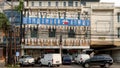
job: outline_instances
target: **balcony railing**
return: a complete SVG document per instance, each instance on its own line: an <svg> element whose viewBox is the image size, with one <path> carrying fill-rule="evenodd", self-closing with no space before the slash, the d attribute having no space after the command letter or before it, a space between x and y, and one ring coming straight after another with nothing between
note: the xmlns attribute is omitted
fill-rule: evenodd
<svg viewBox="0 0 120 68"><path fill-rule="evenodd" d="M53 39L55 38L51 39L52 38L48 39L39 39L33 38L35 39L31 38L33 39L25 39L25 45L32 46L59 46L59 39ZM63 39L62 45L65 46L86 46L90 45L90 39Z"/></svg>
<svg viewBox="0 0 120 68"><path fill-rule="evenodd" d="M76 6L70 7L72 6L57 6L59 7L53 6L26 6L25 9L74 9L72 10L77 9L81 9L81 7L80 6L74 7Z"/></svg>

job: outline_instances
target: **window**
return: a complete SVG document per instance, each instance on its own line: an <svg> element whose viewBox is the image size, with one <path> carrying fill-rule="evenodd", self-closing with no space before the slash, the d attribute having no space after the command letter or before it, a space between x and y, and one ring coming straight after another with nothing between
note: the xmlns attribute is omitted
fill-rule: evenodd
<svg viewBox="0 0 120 68"><path fill-rule="evenodd" d="M71 29L68 31L68 37L71 38L75 38L75 34L74 29L69 28Z"/></svg>
<svg viewBox="0 0 120 68"><path fill-rule="evenodd" d="M30 28L31 32L31 37L37 37L38 35L38 28L32 27L34 28Z"/></svg>
<svg viewBox="0 0 120 68"><path fill-rule="evenodd" d="M120 12L119 14L118 12L117 17L118 22L120 22Z"/></svg>
<svg viewBox="0 0 120 68"><path fill-rule="evenodd" d="M108 21L97 21L96 24L96 32L110 32L110 22Z"/></svg>
<svg viewBox="0 0 120 68"><path fill-rule="evenodd" d="M120 28L118 28L118 38L120 38Z"/></svg>
<svg viewBox="0 0 120 68"><path fill-rule="evenodd" d="M73 1L68 1L68 6L73 6Z"/></svg>
<svg viewBox="0 0 120 68"><path fill-rule="evenodd" d="M51 6L51 2L48 2L48 6Z"/></svg>
<svg viewBox="0 0 120 68"><path fill-rule="evenodd" d="M78 19L80 19L80 12L78 12Z"/></svg>
<svg viewBox="0 0 120 68"><path fill-rule="evenodd" d="M82 1L80 4L84 6L86 6L86 2Z"/></svg>
<svg viewBox="0 0 120 68"><path fill-rule="evenodd" d="M58 0L56 3L56 6L58 6Z"/></svg>
<svg viewBox="0 0 120 68"><path fill-rule="evenodd" d="M55 37L56 35L56 29L54 28L50 29L52 28L49 28L49 37Z"/></svg>
<svg viewBox="0 0 120 68"><path fill-rule="evenodd" d="M4 35L3 38L3 43L5 43L6 45L7 39Z"/></svg>
<svg viewBox="0 0 120 68"><path fill-rule="evenodd" d="M64 12L64 19L66 19L66 12Z"/></svg>
<svg viewBox="0 0 120 68"><path fill-rule="evenodd" d="M42 6L42 2L39 2L39 6Z"/></svg>
<svg viewBox="0 0 120 68"><path fill-rule="evenodd" d="M32 2L32 6L34 6L34 2Z"/></svg>
<svg viewBox="0 0 120 68"><path fill-rule="evenodd" d="M22 38L26 37L25 36L25 28L26 27L22 28Z"/></svg>
<svg viewBox="0 0 120 68"><path fill-rule="evenodd" d="M78 6L78 2L75 2L75 6L77 7Z"/></svg>
<svg viewBox="0 0 120 68"><path fill-rule="evenodd" d="M90 30L87 30L86 34L85 32L85 37L88 39L90 39Z"/></svg>
<svg viewBox="0 0 120 68"><path fill-rule="evenodd" d="M19 44L20 40L20 38L18 37L16 37L16 44Z"/></svg>
<svg viewBox="0 0 120 68"><path fill-rule="evenodd" d="M59 18L61 18L60 13L59 11L58 14Z"/></svg>
<svg viewBox="0 0 120 68"><path fill-rule="evenodd" d="M66 6L66 2L63 3L64 7Z"/></svg>

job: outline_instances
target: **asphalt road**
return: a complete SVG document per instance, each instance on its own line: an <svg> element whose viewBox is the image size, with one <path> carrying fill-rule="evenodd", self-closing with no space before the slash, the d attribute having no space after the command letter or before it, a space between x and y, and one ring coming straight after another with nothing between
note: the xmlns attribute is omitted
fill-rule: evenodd
<svg viewBox="0 0 120 68"><path fill-rule="evenodd" d="M51 67L52 68L84 68L80 65L74 64L70 65L62 65L59 67ZM35 65L34 67L29 66L27 67L20 67L23 68L49 68L49 67L45 66L40 67L39 65ZM114 64L109 68L120 68L120 63L118 64L114 63L116 64ZM93 66L90 68L100 68L100 66Z"/></svg>

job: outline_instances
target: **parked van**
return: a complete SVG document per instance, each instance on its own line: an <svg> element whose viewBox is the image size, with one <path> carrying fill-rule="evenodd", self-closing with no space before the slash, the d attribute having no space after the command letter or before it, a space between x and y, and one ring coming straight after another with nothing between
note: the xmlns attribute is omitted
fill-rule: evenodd
<svg viewBox="0 0 120 68"><path fill-rule="evenodd" d="M75 63L82 64L80 63L86 62L84 61L90 58L90 55L88 54L78 54L75 58Z"/></svg>
<svg viewBox="0 0 120 68"><path fill-rule="evenodd" d="M44 54L41 58L39 62L40 62L40 66L44 65L48 65L49 67L57 65L59 67L62 63L61 54Z"/></svg>

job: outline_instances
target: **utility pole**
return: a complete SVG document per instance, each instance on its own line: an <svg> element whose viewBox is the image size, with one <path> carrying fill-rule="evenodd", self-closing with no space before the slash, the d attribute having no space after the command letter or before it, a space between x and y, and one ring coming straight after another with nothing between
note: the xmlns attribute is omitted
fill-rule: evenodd
<svg viewBox="0 0 120 68"><path fill-rule="evenodd" d="M59 51L62 56L62 32L60 30L60 41L59 45L60 47L60 51Z"/></svg>
<svg viewBox="0 0 120 68"><path fill-rule="evenodd" d="M20 8L20 15L21 13L20 20L21 18L20 27L20 46L22 46L22 43L23 31L22 27L23 21L23 14L24 2L23 0L20 0L20 4L18 5L22 6ZM20 56L21 54L21 49L22 47L20 49ZM26 1L28 2L29 0ZM28 3L27 4L28 6ZM24 40L25 42L25 39Z"/></svg>
<svg viewBox="0 0 120 68"><path fill-rule="evenodd" d="M12 25L13 23L13 0L11 2L11 14L10 23L11 23L10 27L9 36L9 43L10 41L9 45L9 49L8 54L9 54L8 59L8 64L13 64L12 60L15 60L11 58L13 58L12 53L12 43L13 45L12 40L13 34L12 30L13 31Z"/></svg>
<svg viewBox="0 0 120 68"><path fill-rule="evenodd" d="M15 51L16 48L15 39L16 41L15 36L15 30L14 32L15 27L14 20L13 7L13 0L11 0L11 16L10 21L11 25L10 25L9 38L9 43L10 41L9 45L9 49L8 54L9 54L8 57L8 64L12 64L16 62L14 61L15 59L15 53L16 49ZM13 51L14 49L14 53L13 55ZM13 46L14 43L14 48Z"/></svg>
<svg viewBox="0 0 120 68"><path fill-rule="evenodd" d="M14 36L14 64L16 64L16 33L15 24L14 26L14 32L13 30Z"/></svg>

